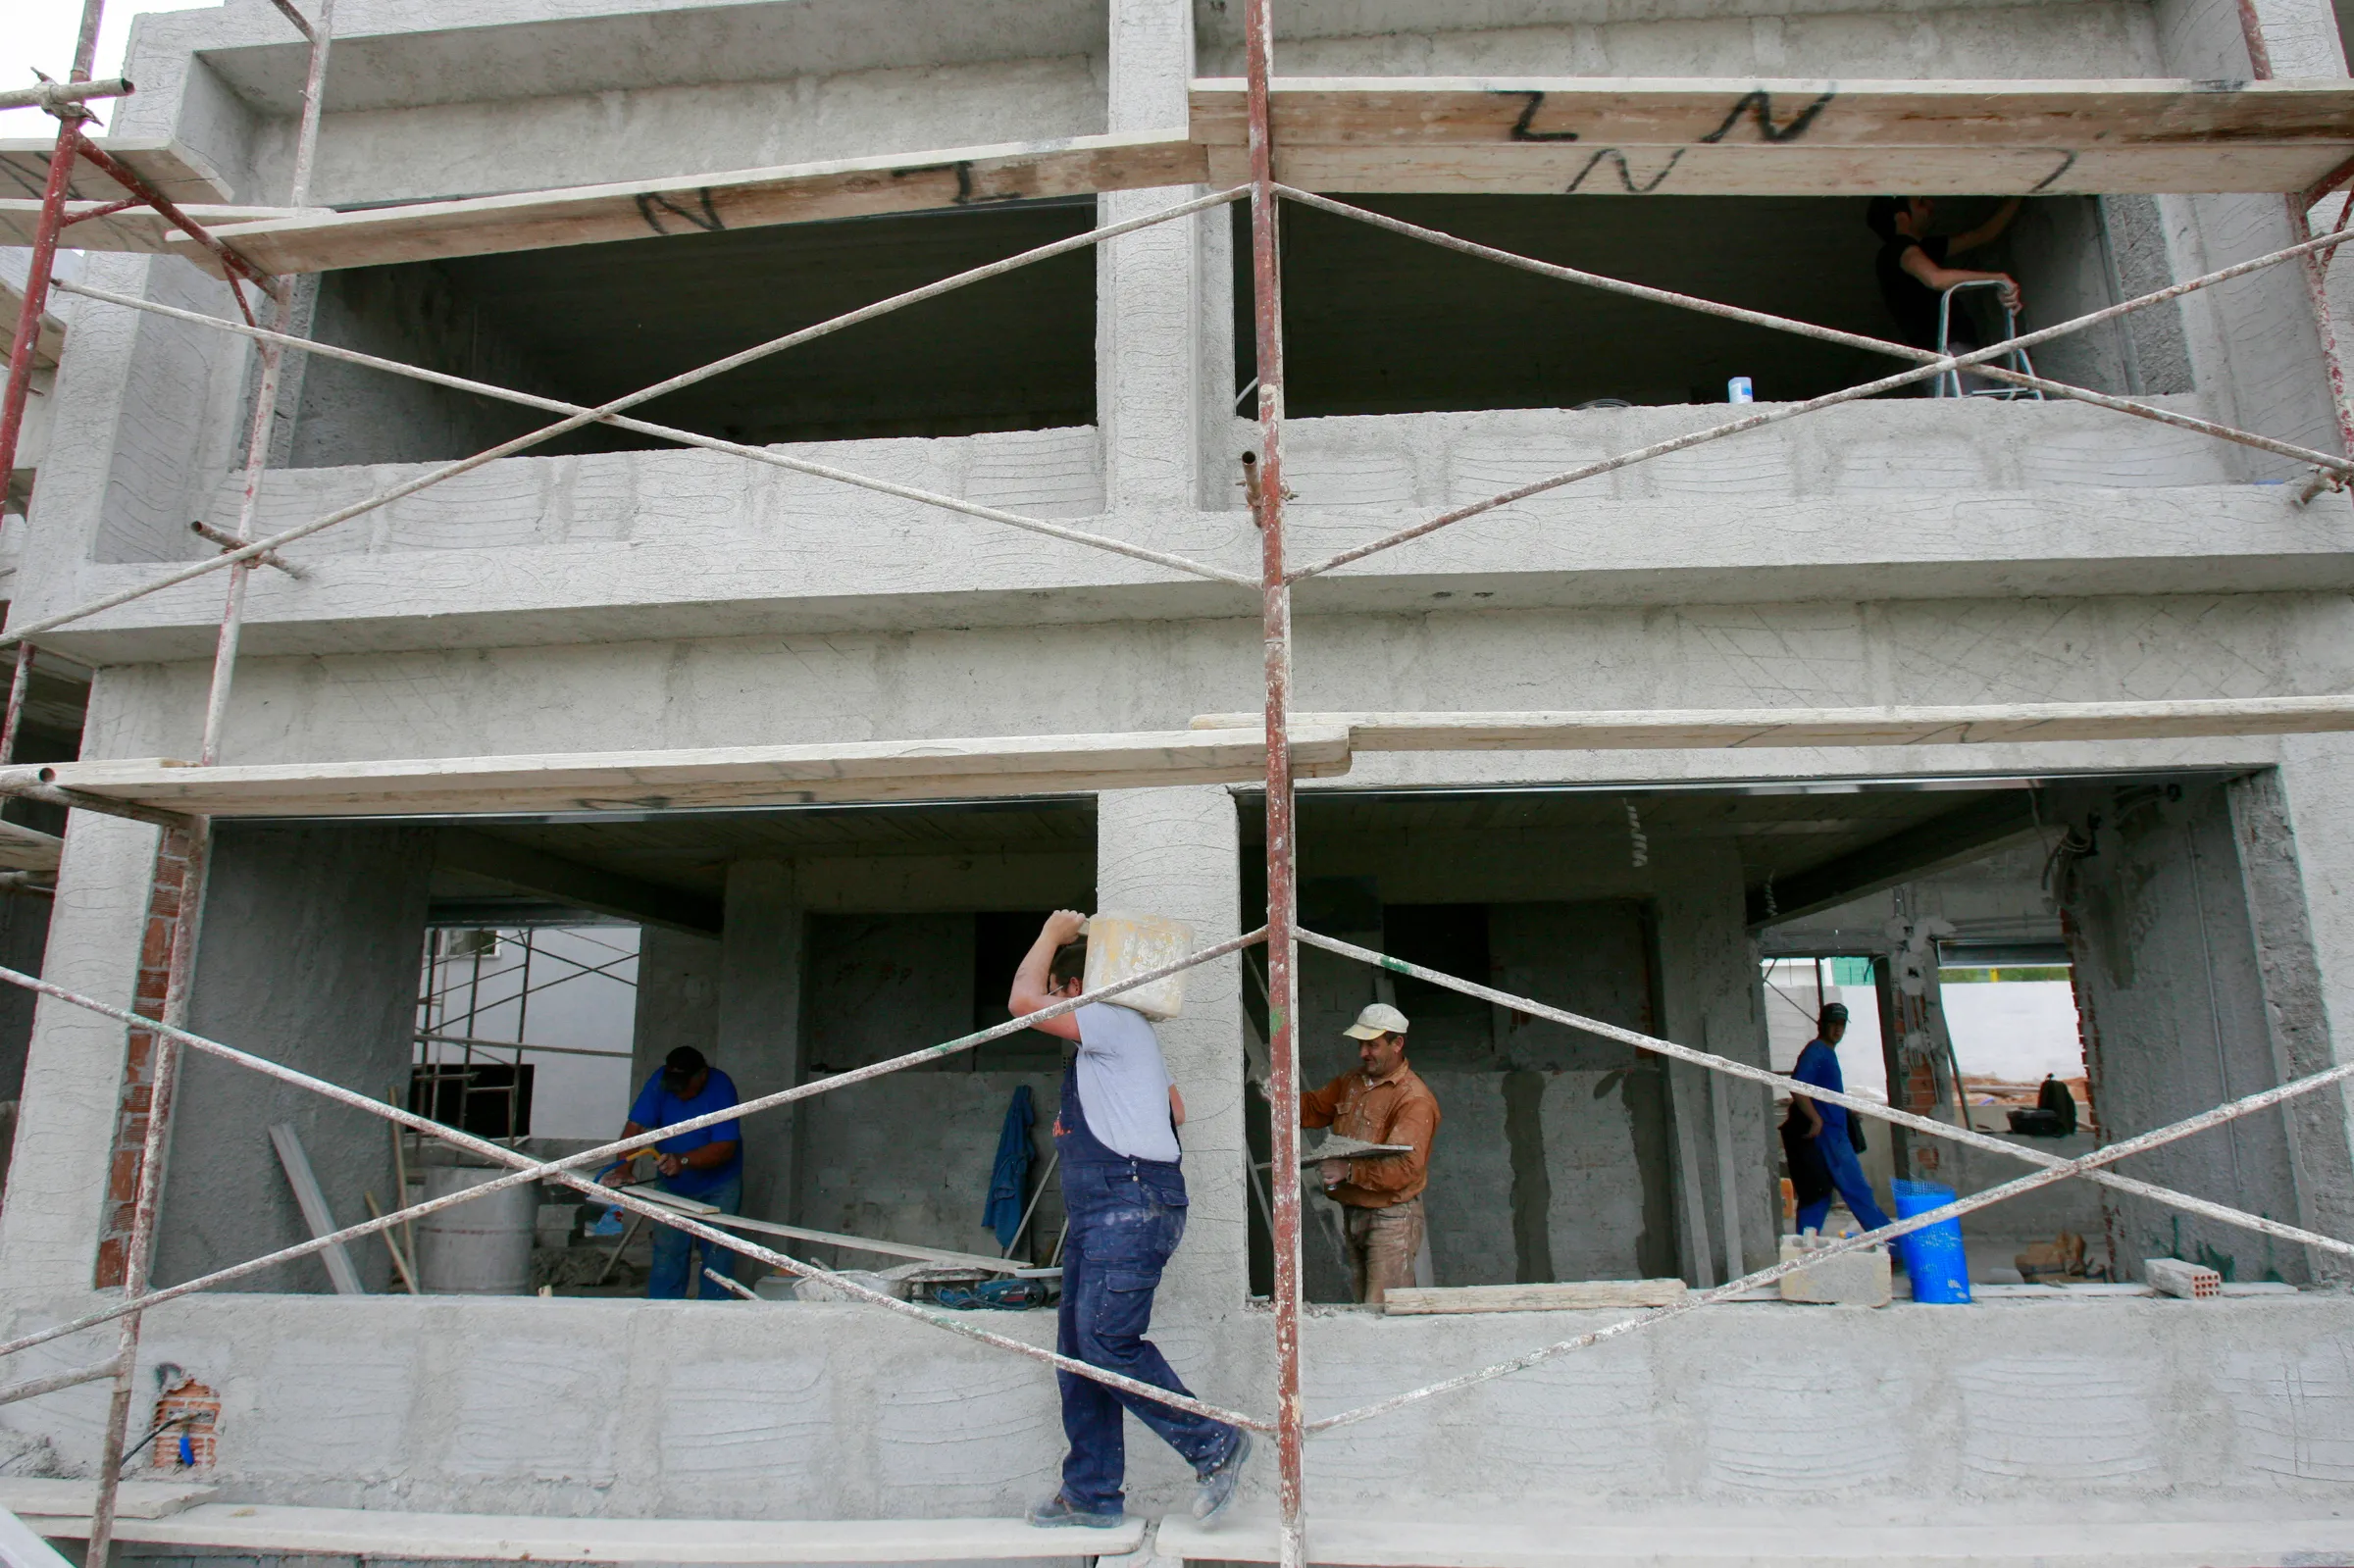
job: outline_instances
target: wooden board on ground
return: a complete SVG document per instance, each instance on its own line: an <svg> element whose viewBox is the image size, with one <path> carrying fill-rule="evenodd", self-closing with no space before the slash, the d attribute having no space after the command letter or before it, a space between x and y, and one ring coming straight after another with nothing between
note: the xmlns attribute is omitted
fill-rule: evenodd
<svg viewBox="0 0 2354 1568"><path fill-rule="evenodd" d="M63 243L72 248L94 251L162 254L180 249L167 243L166 236L181 232L151 208L139 207L71 225L65 230ZM295 210L276 207L200 203L180 204L182 213L207 228L295 216ZM0 197L0 244L23 247L32 244L42 204L35 198ZM218 271L210 253L188 248L188 253L209 271ZM83 202L69 205L68 214L95 210L101 203Z"/></svg>
<svg viewBox="0 0 2354 1568"><path fill-rule="evenodd" d="M1013 1274L1028 1269L1028 1264L955 1250L836 1233L725 1214L715 1206L643 1187L627 1188L636 1197L703 1221L717 1228L768 1234L880 1255L905 1257L990 1275Z"/></svg>
<svg viewBox="0 0 2354 1568"><path fill-rule="evenodd" d="M1295 713L1294 726L1346 730L1356 751L1690 749L1963 744L2167 739L2343 732L2354 729L2354 696L2320 696L2127 702L2008 704L1825 709L1770 709L1485 713ZM1208 733L1226 733L1253 715L1203 715L1193 722Z"/></svg>
<svg viewBox="0 0 2354 1568"><path fill-rule="evenodd" d="M0 1477L0 1506L20 1515L87 1515L94 1505L96 1482L88 1480ZM120 1518L157 1519L177 1514L213 1496L218 1489L208 1486L161 1482L124 1481L119 1488L117 1507Z"/></svg>
<svg viewBox="0 0 2354 1568"><path fill-rule="evenodd" d="M1245 783L1264 777L1263 732L1254 725L1229 732L1189 731L334 763L298 763L201 768L165 760L87 762L0 769L0 793L47 783L85 794L184 812L232 817L640 811L701 806L768 806L843 801L990 798L1192 784ZM1346 773L1350 754L1345 729L1293 726L1294 770L1305 778Z"/></svg>
<svg viewBox="0 0 2354 1568"><path fill-rule="evenodd" d="M1076 1544L1069 1530L1036 1529L1015 1518L844 1521L578 1518L413 1513L390 1510L207 1503L166 1519L121 1519L118 1540L172 1546L436 1560L681 1564L758 1564L1067 1559ZM1105 1556L1131 1552L1141 1544L1148 1520L1133 1514L1114 1529L1086 1532L1086 1549ZM53 1538L87 1539L87 1504L77 1518L26 1514L26 1522Z"/></svg>
<svg viewBox="0 0 2354 1568"><path fill-rule="evenodd" d="M1276 177L1290 184L1325 191L1635 194L2024 194L2305 190L2354 157L2354 85L2343 79L2211 82L2172 79L1956 81L1655 78L1278 77L1270 89ZM1209 150L1208 177L1219 184L1245 178L1247 103L1241 80L1221 77L1193 84L1192 132Z"/></svg>
<svg viewBox="0 0 2354 1568"><path fill-rule="evenodd" d="M54 873L58 868L62 855L62 839L17 824L0 821L0 870L41 873Z"/></svg>
<svg viewBox="0 0 2354 1568"><path fill-rule="evenodd" d="M1385 1293L1385 1311L1391 1315L1459 1314L1665 1306L1679 1303L1689 1292L1681 1279L1663 1279L1434 1288L1393 1288Z"/></svg>
<svg viewBox="0 0 2354 1568"><path fill-rule="evenodd" d="M216 236L269 272L285 274L917 211L972 207L1112 190L1197 184L1204 177L1204 150L1181 134L1096 135L740 171L399 206L360 212L298 216L221 229Z"/></svg>
<svg viewBox="0 0 2354 1568"><path fill-rule="evenodd" d="M182 143L163 138L94 138L96 146L176 204L230 202L233 191L224 177L207 160ZM45 190L55 139L46 136L35 138L0 138L0 190L38 201ZM124 199L134 194L89 161L77 158L67 194L72 199L106 202Z"/></svg>

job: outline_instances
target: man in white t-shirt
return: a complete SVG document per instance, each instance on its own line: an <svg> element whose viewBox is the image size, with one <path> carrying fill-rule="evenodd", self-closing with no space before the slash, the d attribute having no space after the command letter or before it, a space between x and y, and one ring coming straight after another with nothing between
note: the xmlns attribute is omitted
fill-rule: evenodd
<svg viewBox="0 0 2354 1568"><path fill-rule="evenodd" d="M1161 1272L1183 1234L1187 1204L1177 1131L1185 1112L1150 1021L1133 1010L1105 1001L1036 1023L1036 1029L1078 1044L1077 1054L1065 1069L1054 1131L1068 1230L1063 1250L1058 1353L1191 1397L1147 1332ZM1231 1502L1251 1443L1240 1429L1066 1372L1057 1372L1068 1447L1059 1491L1028 1511L1032 1525L1111 1528L1124 1519L1124 1409L1131 1411L1194 1466L1200 1485L1194 1514L1209 1519ZM1067 909L1049 916L1014 977L1007 1007L1022 1018L1080 993L1085 965L1084 917Z"/></svg>

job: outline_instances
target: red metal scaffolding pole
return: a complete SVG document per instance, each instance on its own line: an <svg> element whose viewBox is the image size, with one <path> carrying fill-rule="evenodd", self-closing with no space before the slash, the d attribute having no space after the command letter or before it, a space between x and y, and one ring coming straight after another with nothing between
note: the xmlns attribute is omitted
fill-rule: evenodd
<svg viewBox="0 0 2354 1568"><path fill-rule="evenodd" d="M1276 1431L1281 1568L1302 1568L1305 1561L1304 1507L1305 1418L1301 1383L1301 1186L1298 1178L1300 1111L1297 1039L1296 822L1288 733L1291 668L1291 594L1283 547L1283 371L1278 202L1271 158L1269 76L1271 72L1270 0L1246 0L1255 365L1260 431L1256 518L1262 541L1266 755L1265 850L1267 920L1274 1309L1277 1375Z"/></svg>

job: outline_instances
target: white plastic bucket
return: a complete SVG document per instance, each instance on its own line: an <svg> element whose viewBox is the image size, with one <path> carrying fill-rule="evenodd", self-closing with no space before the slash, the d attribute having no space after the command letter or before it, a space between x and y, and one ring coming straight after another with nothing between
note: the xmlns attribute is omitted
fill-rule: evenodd
<svg viewBox="0 0 2354 1568"><path fill-rule="evenodd" d="M528 1294L538 1199L537 1183L521 1183L485 1196L424 1217L415 1222L420 1289L429 1293ZM502 1169L435 1165L424 1171L424 1193L429 1200L467 1190L507 1174Z"/></svg>
<svg viewBox="0 0 2354 1568"><path fill-rule="evenodd" d="M1195 937L1192 928L1184 922L1161 916L1105 911L1093 916L1087 926L1087 956L1082 988L1092 991L1131 976L1179 961L1194 951ZM1111 1001L1156 1020L1176 1019L1183 1011L1185 971L1116 995Z"/></svg>

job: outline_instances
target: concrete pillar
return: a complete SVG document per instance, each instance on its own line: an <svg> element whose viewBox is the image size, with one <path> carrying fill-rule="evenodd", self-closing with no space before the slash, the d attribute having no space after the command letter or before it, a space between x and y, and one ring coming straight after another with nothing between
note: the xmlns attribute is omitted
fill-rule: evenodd
<svg viewBox="0 0 2354 1568"><path fill-rule="evenodd" d="M1758 959L1746 927L1744 879L1737 851L1728 843L1714 840L1668 841L1651 850L1657 874L1662 1029L1668 1039L1765 1067L1769 1063ZM1779 1218L1769 1096L1764 1088L1679 1064L1667 1075L1675 1136L1672 1148L1681 1260L1693 1279L1726 1280L1728 1235L1736 1238L1745 1272L1763 1266L1774 1257ZM1724 1202L1729 1169L1734 1224L1728 1228Z"/></svg>
<svg viewBox="0 0 2354 1568"><path fill-rule="evenodd" d="M1165 1057L1188 1108L1182 1135L1190 1207L1186 1239L1164 1281L1156 1323L1200 1328L1241 1312L1248 1290L1243 1056L1238 960L1229 957L1190 972L1183 1017L1156 1027ZM1157 913L1185 920L1203 945L1225 939L1239 931L1239 824L1234 800L1222 786L1111 791L1099 797L1097 907Z"/></svg>
<svg viewBox="0 0 2354 1568"><path fill-rule="evenodd" d="M631 1070L632 1095L644 1085L673 1049L689 1045L717 1060L723 943L715 938L650 926L641 930Z"/></svg>
<svg viewBox="0 0 2354 1568"><path fill-rule="evenodd" d="M192 1031L374 1096L407 1091L434 846L432 830L326 824L283 828L223 827L216 836L189 1018ZM382 1120L193 1052L183 1059L156 1251L155 1278L165 1286L305 1239L311 1236L268 1134L274 1123L292 1124L337 1223L365 1219L365 1192L395 1207L390 1136ZM313 1256L238 1281L230 1290L324 1291L331 1288L324 1265ZM389 1279L388 1255L381 1244L348 1249L367 1289L383 1290Z"/></svg>
<svg viewBox="0 0 2354 1568"><path fill-rule="evenodd" d="M2103 1141L2127 1138L2273 1085L2279 1075L2259 942L2223 785L2136 786L2108 791L2098 809L2097 854L2072 860L2063 877L2078 1002ZM2291 1154L2288 1121L2276 1110L2137 1157L2133 1175L2277 1219L2312 1221ZM2277 1277L2300 1284L2308 1277L2303 1250L2140 1199L2104 1193L2115 1256L2129 1277L2145 1257L2175 1255L2226 1267L2242 1282ZM2088 811L2079 810L2073 825L2089 832Z"/></svg>
<svg viewBox="0 0 2354 1568"><path fill-rule="evenodd" d="M108 1168L125 1059L125 1027L68 1004L44 998L37 1007L27 1059L6 1203L0 1206L0 1297L14 1307L70 1297L89 1290L108 1185ZM71 817L53 915L45 977L72 990L126 1008L132 1003L158 830L98 814L76 812Z"/></svg>
<svg viewBox="0 0 2354 1568"><path fill-rule="evenodd" d="M791 1087L800 1082L805 917L790 863L740 860L728 867L718 986L715 1063L728 1073L746 1101ZM786 1223L792 1219L796 1107L768 1112L745 1121L744 1214ZM806 1114L828 1114L822 1102Z"/></svg>
<svg viewBox="0 0 2354 1568"><path fill-rule="evenodd" d="M2268 1033L2277 1071L2283 1078L2310 1074L2345 1059L2338 1021L2354 1026L2354 741L2336 734L2286 738L2279 770L2234 783L2228 790L2241 875L2257 937ZM2354 1180L2343 1169L2354 1133L2354 1098L2334 1087L2291 1103L2288 1120L2305 1226L2338 1236L2354 1234ZM2316 1253L2308 1261L2318 1278L2345 1279L2345 1264Z"/></svg>
<svg viewBox="0 0 2354 1568"><path fill-rule="evenodd" d="M1203 367L1201 233L1230 221L1222 211L1165 224L1098 247L1098 422L1103 443L1107 511L1193 511L1196 506L1204 386L1225 381ZM1190 0L1111 0L1107 129L1136 133L1182 128L1188 120L1187 88L1193 73L1193 21ZM1195 186L1108 193L1100 199L1100 221L1109 224L1167 207L1197 194Z"/></svg>

